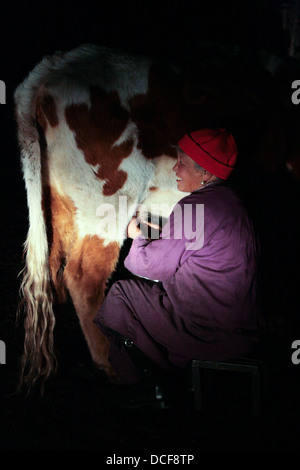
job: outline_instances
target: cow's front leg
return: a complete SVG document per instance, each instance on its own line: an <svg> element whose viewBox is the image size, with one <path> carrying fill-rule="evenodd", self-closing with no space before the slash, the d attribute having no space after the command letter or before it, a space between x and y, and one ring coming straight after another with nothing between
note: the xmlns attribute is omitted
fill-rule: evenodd
<svg viewBox="0 0 300 470"><path fill-rule="evenodd" d="M64 273L64 278L75 308L93 360L99 368L103 369L111 378L114 374L108 359L108 343L107 339L93 322L95 316L104 300L106 283L114 270L119 257L120 247L117 242L112 242L105 246L102 240L96 236L93 236L77 241L68 260Z"/></svg>

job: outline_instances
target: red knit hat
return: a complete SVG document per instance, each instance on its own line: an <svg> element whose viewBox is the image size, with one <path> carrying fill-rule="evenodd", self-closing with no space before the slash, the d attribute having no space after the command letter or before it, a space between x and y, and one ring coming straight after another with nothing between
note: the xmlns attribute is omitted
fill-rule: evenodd
<svg viewBox="0 0 300 470"><path fill-rule="evenodd" d="M182 139L178 142L179 147L191 158L207 171L222 179L227 179L233 170L237 159L237 147L232 134L224 129L205 129L207 128L185 134Z"/></svg>

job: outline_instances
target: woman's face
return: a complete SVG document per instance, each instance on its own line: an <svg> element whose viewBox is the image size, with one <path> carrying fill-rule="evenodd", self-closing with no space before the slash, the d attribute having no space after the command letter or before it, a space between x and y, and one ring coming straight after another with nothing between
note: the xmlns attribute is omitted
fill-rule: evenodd
<svg viewBox="0 0 300 470"><path fill-rule="evenodd" d="M186 154L182 151L178 151L178 157L177 162L173 168L173 170L176 174L177 178L177 187L179 191L188 192L192 192L200 188L202 183L205 179L206 172L199 170L195 168L195 162Z"/></svg>

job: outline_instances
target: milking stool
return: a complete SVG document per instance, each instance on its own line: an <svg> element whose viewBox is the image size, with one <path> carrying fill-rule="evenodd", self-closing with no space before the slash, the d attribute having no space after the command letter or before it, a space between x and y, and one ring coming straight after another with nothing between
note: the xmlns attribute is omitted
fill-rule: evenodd
<svg viewBox="0 0 300 470"><path fill-rule="evenodd" d="M263 361L252 358L250 357L244 356L236 359L223 361L196 360L192 360L192 377L195 409L199 411L203 410L203 399L202 394L204 390L205 380L201 380L200 373L201 369L221 371L232 371L238 373L247 374L251 375L251 386L252 408L252 415L256 417L260 416L262 405L262 401L265 384L265 365Z"/></svg>

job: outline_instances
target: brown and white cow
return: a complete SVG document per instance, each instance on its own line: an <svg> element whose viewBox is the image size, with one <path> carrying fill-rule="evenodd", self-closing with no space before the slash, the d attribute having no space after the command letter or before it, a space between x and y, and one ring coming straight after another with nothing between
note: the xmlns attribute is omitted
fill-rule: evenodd
<svg viewBox="0 0 300 470"><path fill-rule="evenodd" d="M148 58L131 56L92 46L83 46L73 51L44 58L17 89L15 95L18 134L29 212L29 230L25 244L26 260L21 288L21 292L26 313L25 324L25 346L22 375L29 386L39 378L46 379L54 368L53 329L55 324L52 289L54 287L59 298L64 301L68 289L73 302L92 357L98 366L111 374L107 356L107 341L92 321L104 298L107 281L116 267L121 247L126 236L126 227L138 203L149 209L153 202L165 202L163 217L182 196L176 187L175 177L172 171L176 154L174 146L185 130L178 79L175 74L169 75ZM117 226L113 231L101 226L99 212L104 203L116 208ZM125 217L118 218L120 196L126 199L128 210Z"/></svg>
<svg viewBox="0 0 300 470"><path fill-rule="evenodd" d="M138 204L150 211L155 203L163 203L159 216L167 216L173 205L184 195L176 190L175 176L172 171L176 154L174 146L186 131L215 123L222 127L236 120L244 137L244 149L254 148L256 160L250 152L249 166L253 167L264 160L269 167L276 167L286 154L282 144L281 120L273 117L280 115L269 107L274 101L264 90L268 91L271 78L260 80L261 70L249 72L242 67L234 67L232 57L217 66L212 57L207 68L197 55L195 65L190 66L191 73L188 82L174 69L149 58L126 54L99 47L86 45L64 54L60 53L43 59L16 90L15 94L18 134L29 209L29 230L25 245L26 261L21 288L21 293L25 310L25 342L22 375L29 386L39 379L46 380L55 366L53 335L55 320L53 309L53 286L59 299L64 300L68 291L72 299L93 360L110 375L106 340L92 321L104 298L107 281L115 269L126 234L126 227ZM108 205L115 209L117 223L108 228L100 223L103 210ZM126 211L119 202L126 199ZM259 132L252 131L255 125Z"/></svg>

